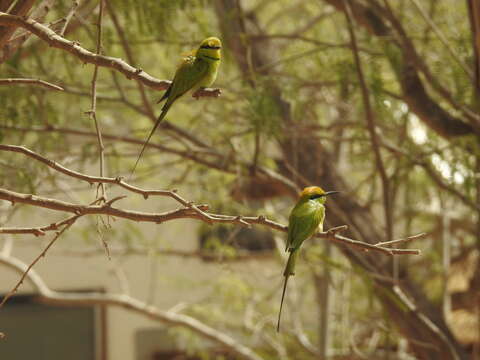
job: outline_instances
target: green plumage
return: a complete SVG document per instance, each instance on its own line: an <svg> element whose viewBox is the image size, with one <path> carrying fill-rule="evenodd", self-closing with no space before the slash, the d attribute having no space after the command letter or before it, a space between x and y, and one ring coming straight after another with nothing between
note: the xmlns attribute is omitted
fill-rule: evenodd
<svg viewBox="0 0 480 360"><path fill-rule="evenodd" d="M287 240L286 250L299 248L305 240L311 237L317 230L320 225L323 229L323 222L325 215L325 207L321 202L322 198L312 200L308 199L299 201L291 212L289 219L288 237Z"/></svg>
<svg viewBox="0 0 480 360"><path fill-rule="evenodd" d="M184 58L176 72L173 80L169 87L159 102L166 100L161 112L154 126L145 142L132 170L132 175L149 141L160 123L165 117L173 103L179 98L189 91L195 92L200 89L210 86L216 80L219 65L221 60L221 43L219 38L211 37L204 40L194 54Z"/></svg>
<svg viewBox="0 0 480 360"><path fill-rule="evenodd" d="M324 204L326 200L326 196L336 192L331 192L325 193L320 187L307 187L302 192L299 200L291 212L289 217L288 234L285 251L290 252L283 275L285 277L277 325L277 331L279 331L282 308L285 294L289 277L295 274L295 267L300 248L304 241L310 238L318 231L323 231L323 224L325 216L325 209Z"/></svg>

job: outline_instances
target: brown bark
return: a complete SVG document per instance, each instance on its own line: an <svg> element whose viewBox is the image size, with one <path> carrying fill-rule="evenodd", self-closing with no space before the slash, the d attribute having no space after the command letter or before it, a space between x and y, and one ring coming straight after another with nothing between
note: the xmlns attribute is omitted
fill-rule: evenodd
<svg viewBox="0 0 480 360"><path fill-rule="evenodd" d="M10 14L20 16L25 16L30 10L34 4L36 0L19 0L14 6ZM9 27L0 27L0 49L2 49L11 36L15 31L17 27L11 26ZM5 5L9 4L6 0Z"/></svg>

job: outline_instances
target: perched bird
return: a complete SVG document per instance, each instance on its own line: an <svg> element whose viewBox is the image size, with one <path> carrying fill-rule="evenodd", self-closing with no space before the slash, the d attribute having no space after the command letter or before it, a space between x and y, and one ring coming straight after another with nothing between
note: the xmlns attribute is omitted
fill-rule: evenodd
<svg viewBox="0 0 480 360"><path fill-rule="evenodd" d="M221 60L221 41L215 37L209 37L201 42L200 46L188 56L183 59L176 72L173 80L163 96L157 103L167 100L162 108L159 116L152 130L144 144L132 171L132 175L149 141L159 124L165 117L170 108L175 101L191 89L194 94L197 90L211 86L216 79L218 70Z"/></svg>
<svg viewBox="0 0 480 360"><path fill-rule="evenodd" d="M318 231L323 231L323 224L325 216L325 208L324 206L327 196L337 193L339 191L331 191L325 192L322 188L315 186L311 186L303 189L300 195L298 202L292 210L289 217L288 234L285 252L286 251L290 252L286 266L283 274L285 278L284 283L277 325L277 333L280 329L280 321L284 298L288 280L290 276L295 274L295 265L299 250L303 242L311 237Z"/></svg>

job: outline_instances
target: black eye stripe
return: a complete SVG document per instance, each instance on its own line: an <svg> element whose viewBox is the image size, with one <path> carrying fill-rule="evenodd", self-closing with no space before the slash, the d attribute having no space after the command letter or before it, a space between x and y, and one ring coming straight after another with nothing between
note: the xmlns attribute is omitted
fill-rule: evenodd
<svg viewBox="0 0 480 360"><path fill-rule="evenodd" d="M215 46L203 45L199 48L204 49L210 49L217 50L222 48L219 46Z"/></svg>
<svg viewBox="0 0 480 360"><path fill-rule="evenodd" d="M207 58L211 60L218 61L221 59L213 57L206 55L200 55L203 57Z"/></svg>
<svg viewBox="0 0 480 360"><path fill-rule="evenodd" d="M311 195L309 199L316 199L321 197L325 195L323 194L313 194L315 195Z"/></svg>

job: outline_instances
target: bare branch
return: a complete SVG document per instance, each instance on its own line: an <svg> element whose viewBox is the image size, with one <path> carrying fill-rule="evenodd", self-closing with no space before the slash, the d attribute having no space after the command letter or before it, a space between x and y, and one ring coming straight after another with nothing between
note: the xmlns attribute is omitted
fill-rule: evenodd
<svg viewBox="0 0 480 360"><path fill-rule="evenodd" d="M42 197L29 194L24 194L2 189L0 189L0 199L8 201L13 204L18 203L22 203L58 211L71 213L79 215L106 215L138 221L147 222L160 223L171 220L181 218L194 218L199 217L198 213L190 209L180 209L162 213L149 213L125 210L112 207L108 202L102 205L79 205L59 200ZM217 220L220 222L233 222L238 223L238 221L234 221L234 217Z"/></svg>
<svg viewBox="0 0 480 360"><path fill-rule="evenodd" d="M389 245L389 246L412 241L416 240L421 239L427 236L427 233L421 233L419 234L407 237L402 239L398 239L390 241L383 242L375 244L375 246L382 246Z"/></svg>
<svg viewBox="0 0 480 360"><path fill-rule="evenodd" d="M43 80L38 79L18 78L8 78L4 79L0 79L0 85L23 85L25 84L41 86L51 90L64 91L64 88L54 84L52 84Z"/></svg>
<svg viewBox="0 0 480 360"><path fill-rule="evenodd" d="M64 36L66 30L71 20L75 14L81 2L81 0L73 0L73 2L69 12L65 18L62 20L64 20L64 24L60 32L59 31L60 36Z"/></svg>
<svg viewBox="0 0 480 360"><path fill-rule="evenodd" d="M104 175L104 167L105 159L104 152L105 148L103 143L101 130L98 119L96 114L97 94L97 85L98 69L98 65L95 65L91 85L91 109L87 112L90 118L94 123L96 132L99 151L99 156L100 176L103 177ZM99 56L102 52L102 23L104 3L103 0L100 0L99 8L97 42L96 52ZM105 183L101 183L100 186L102 194L102 198L106 201L106 196L107 198ZM97 190L98 193L98 187Z"/></svg>

